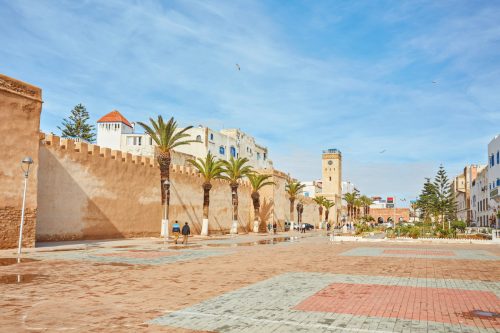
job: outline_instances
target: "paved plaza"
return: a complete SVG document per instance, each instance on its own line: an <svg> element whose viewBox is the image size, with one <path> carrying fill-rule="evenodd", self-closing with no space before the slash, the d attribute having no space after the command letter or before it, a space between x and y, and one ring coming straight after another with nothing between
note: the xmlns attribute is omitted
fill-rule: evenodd
<svg viewBox="0 0 500 333"><path fill-rule="evenodd" d="M304 332L500 332L500 248L496 245L462 244L439 244L411 242L333 242L320 233L296 234L271 236L244 235L229 237L194 238L188 246L165 244L159 239L147 239L77 243L43 244L40 248L27 250L21 264L12 264L13 250L0 251L0 327L7 332L73 331L78 332Z"/></svg>

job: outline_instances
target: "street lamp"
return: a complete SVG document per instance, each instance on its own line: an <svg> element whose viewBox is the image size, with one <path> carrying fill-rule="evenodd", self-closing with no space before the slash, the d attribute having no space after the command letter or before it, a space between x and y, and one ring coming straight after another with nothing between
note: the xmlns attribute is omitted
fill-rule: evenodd
<svg viewBox="0 0 500 333"><path fill-rule="evenodd" d="M30 157L25 157L21 162L21 169L23 170L25 179L24 182L23 200L22 203L21 220L19 236L18 251L18 256L17 261L20 262L20 259L22 247L23 227L24 223L25 213L26 193L27 189L27 182L31 165L34 163L32 158Z"/></svg>
<svg viewBox="0 0 500 333"><path fill-rule="evenodd" d="M169 213L170 191L170 183L168 179L164 182L163 187L163 191L164 189L166 199L164 207L164 217L162 223L162 228L164 239L164 244L166 245L168 237L169 237L169 225L168 221Z"/></svg>

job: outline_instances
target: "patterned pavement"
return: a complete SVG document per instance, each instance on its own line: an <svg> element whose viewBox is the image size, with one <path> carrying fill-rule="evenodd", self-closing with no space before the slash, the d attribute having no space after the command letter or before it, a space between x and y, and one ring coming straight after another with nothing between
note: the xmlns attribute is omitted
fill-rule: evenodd
<svg viewBox="0 0 500 333"><path fill-rule="evenodd" d="M382 257L418 258L423 259L456 259L479 260L499 260L500 258L489 252L484 250L468 250L460 249L446 250L419 248L393 248L379 247L381 248L373 247L359 247L347 251L341 254L343 256L359 256Z"/></svg>
<svg viewBox="0 0 500 333"><path fill-rule="evenodd" d="M172 312L151 321L150 324L197 330L225 332L418 332L500 332L500 283L450 279L430 279L315 273L287 273L219 296L179 311Z"/></svg>
<svg viewBox="0 0 500 333"><path fill-rule="evenodd" d="M225 250L215 250L181 249L177 250L144 248L140 249L121 249L106 248L102 249L97 249L56 252L34 252L29 254L29 258L47 260L82 260L103 263L116 263L146 265L157 265L170 264L182 261L187 261L216 256L226 255L231 253L231 251Z"/></svg>

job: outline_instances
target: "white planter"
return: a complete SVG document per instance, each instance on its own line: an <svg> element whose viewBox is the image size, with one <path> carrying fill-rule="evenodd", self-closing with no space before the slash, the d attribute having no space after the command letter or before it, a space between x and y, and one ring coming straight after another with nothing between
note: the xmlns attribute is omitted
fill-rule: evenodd
<svg viewBox="0 0 500 333"><path fill-rule="evenodd" d="M201 235L204 236L208 236L208 225L209 227L208 219L203 219L202 222L202 226Z"/></svg>
<svg viewBox="0 0 500 333"><path fill-rule="evenodd" d="M232 225L230 231L231 234L237 234L238 232L238 221L236 220L235 219L232 223Z"/></svg>
<svg viewBox="0 0 500 333"><path fill-rule="evenodd" d="M258 221L254 221L253 227L253 231L254 233L258 233L259 231L259 223Z"/></svg>

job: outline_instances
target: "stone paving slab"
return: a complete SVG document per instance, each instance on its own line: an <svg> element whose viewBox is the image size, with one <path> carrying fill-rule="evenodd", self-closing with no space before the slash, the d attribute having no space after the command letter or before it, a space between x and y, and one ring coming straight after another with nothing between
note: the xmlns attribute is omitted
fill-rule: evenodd
<svg viewBox="0 0 500 333"><path fill-rule="evenodd" d="M120 249L105 248L97 249L76 251L54 252L34 252L27 255L30 258L46 260L80 260L104 263L117 263L147 265L160 265L193 260L216 256L226 255L233 252L226 250L192 250L188 249L174 250L160 249L154 250L149 248L141 249Z"/></svg>
<svg viewBox="0 0 500 333"><path fill-rule="evenodd" d="M224 332L377 332L496 332L500 329L500 319L496 318L483 319L460 317L452 312L455 318L450 318L450 311L456 308L461 311L465 309L500 312L500 283L463 280L441 279L431 279L316 273L287 273L219 296L179 311L174 311L150 321L151 324L197 330ZM352 286L323 299L323 306L335 301L339 307L326 310L314 302L322 292L330 292L339 285ZM485 304L473 304L487 295L488 309L474 309ZM371 289L376 290L368 303L366 294ZM467 295L472 297L472 304L462 304ZM416 297L424 291L431 294L428 298ZM427 317L433 304L435 316ZM460 298L454 296L465 292L469 294ZM393 293L380 293L384 287ZM422 303L427 307L421 308Z"/></svg>
<svg viewBox="0 0 500 333"><path fill-rule="evenodd" d="M344 252L339 255L344 256L359 256L382 257L414 258L427 259L445 259L480 260L500 260L500 257L499 257L488 251L482 250L465 250L461 249L445 250L421 247L419 248L399 248L379 247L381 248L373 247L359 247Z"/></svg>

